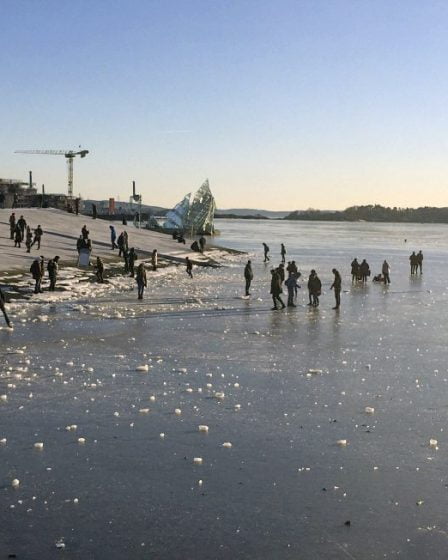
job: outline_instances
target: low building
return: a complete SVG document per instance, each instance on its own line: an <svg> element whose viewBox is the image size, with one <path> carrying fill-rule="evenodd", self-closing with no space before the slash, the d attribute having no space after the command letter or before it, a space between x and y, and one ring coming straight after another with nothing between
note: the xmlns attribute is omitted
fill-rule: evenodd
<svg viewBox="0 0 448 560"><path fill-rule="evenodd" d="M8 179L0 178L0 208L8 208L21 207L24 202L28 201L28 197L37 194L37 189L28 184L30 183L15 179Z"/></svg>

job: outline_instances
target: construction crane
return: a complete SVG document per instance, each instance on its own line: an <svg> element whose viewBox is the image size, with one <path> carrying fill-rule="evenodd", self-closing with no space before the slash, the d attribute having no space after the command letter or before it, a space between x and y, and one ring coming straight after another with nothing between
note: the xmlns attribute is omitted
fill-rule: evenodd
<svg viewBox="0 0 448 560"><path fill-rule="evenodd" d="M67 160L68 182L68 197L71 198L73 197L73 159L77 156L83 158L90 152L87 150L81 150L77 151L71 150L18 150L14 153L28 154L49 155L60 155L64 156Z"/></svg>

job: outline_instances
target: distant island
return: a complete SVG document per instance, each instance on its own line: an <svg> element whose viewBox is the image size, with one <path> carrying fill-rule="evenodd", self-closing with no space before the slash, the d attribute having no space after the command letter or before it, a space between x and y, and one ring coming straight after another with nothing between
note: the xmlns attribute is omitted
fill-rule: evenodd
<svg viewBox="0 0 448 560"><path fill-rule="evenodd" d="M289 220L330 221L357 221L380 222L398 222L439 223L448 223L448 207L426 207L412 208L386 207L379 205L367 205L363 206L353 206L341 211L322 211L314 209L310 209L303 211L295 210L282 219Z"/></svg>

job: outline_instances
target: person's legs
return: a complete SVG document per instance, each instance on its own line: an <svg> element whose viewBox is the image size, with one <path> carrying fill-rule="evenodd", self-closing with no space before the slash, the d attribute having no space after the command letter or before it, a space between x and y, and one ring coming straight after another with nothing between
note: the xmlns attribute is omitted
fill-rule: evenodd
<svg viewBox="0 0 448 560"><path fill-rule="evenodd" d="M8 327L11 327L11 323L8 316L4 305L3 302L0 302L0 309L2 312L6 323Z"/></svg>

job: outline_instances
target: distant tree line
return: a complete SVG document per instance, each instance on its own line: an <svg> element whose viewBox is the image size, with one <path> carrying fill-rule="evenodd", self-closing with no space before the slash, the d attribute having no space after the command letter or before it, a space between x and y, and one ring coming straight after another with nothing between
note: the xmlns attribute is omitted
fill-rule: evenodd
<svg viewBox="0 0 448 560"><path fill-rule="evenodd" d="M381 222L409 222L432 223L448 223L448 207L441 208L428 206L416 208L385 207L380 205L367 205L363 206L353 206L341 211L322 211L311 208L305 211L295 211L286 216L284 220L304 220L335 221L358 221Z"/></svg>

